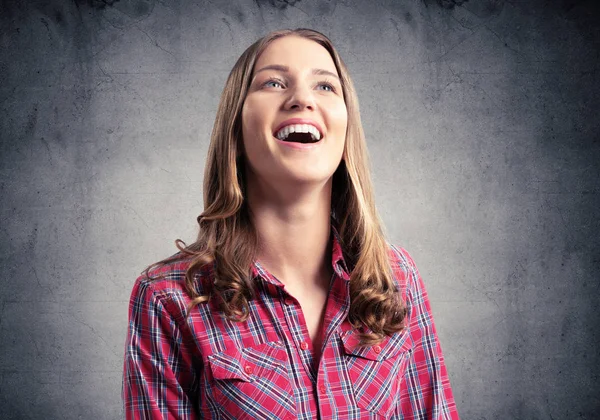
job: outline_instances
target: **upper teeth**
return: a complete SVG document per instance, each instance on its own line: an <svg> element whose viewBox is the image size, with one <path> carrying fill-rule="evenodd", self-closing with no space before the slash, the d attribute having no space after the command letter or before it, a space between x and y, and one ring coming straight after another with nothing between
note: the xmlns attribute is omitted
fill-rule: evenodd
<svg viewBox="0 0 600 420"><path fill-rule="evenodd" d="M289 125L283 128L276 133L276 137L281 140L286 139L290 133L311 133L313 140L319 141L321 137L319 130L315 127L311 125L307 124L298 124L296 125Z"/></svg>

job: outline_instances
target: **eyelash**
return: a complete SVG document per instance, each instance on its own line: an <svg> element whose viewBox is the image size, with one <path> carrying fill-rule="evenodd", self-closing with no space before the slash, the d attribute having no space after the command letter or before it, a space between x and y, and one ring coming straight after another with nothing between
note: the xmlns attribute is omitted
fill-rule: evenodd
<svg viewBox="0 0 600 420"><path fill-rule="evenodd" d="M280 79L276 78L271 78L264 83L263 86L265 86L269 83L275 82L280 84L284 86L284 82ZM336 92L336 90L334 86L330 83L326 81L321 81L317 84L322 85L329 87L331 90L331 92Z"/></svg>

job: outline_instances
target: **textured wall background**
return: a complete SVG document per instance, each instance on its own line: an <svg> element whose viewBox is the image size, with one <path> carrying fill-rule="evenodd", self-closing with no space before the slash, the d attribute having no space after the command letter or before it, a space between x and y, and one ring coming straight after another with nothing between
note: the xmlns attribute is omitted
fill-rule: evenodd
<svg viewBox="0 0 600 420"><path fill-rule="evenodd" d="M428 288L459 411L464 419L594 419L599 411L599 314L597 308L600 272L600 145L599 8L594 0L532 1L472 0L468 2L407 0L347 1L280 0L228 1L89 0L85 1L1 1L0 73L1 213L0 417L4 419L112 419L121 417L121 371L128 297L134 280L145 266L174 252L173 239L194 240L196 233L195 217L202 211L201 181L207 145L221 89L235 60L250 43L270 30L286 27L311 27L326 33L336 43L357 85L371 155L380 211L392 241L407 248L417 261Z"/></svg>

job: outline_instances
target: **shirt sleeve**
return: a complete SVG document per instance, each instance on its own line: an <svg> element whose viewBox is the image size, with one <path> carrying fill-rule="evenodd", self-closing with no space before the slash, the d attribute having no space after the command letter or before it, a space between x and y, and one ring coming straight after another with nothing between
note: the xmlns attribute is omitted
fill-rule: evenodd
<svg viewBox="0 0 600 420"><path fill-rule="evenodd" d="M185 326L182 314L176 310L177 306L167 294L157 294L152 287L152 282L140 278L135 282L129 304L129 320L124 362L123 385L123 400L126 419L182 419L193 420L197 419L197 382L189 340L184 333Z"/></svg>
<svg viewBox="0 0 600 420"><path fill-rule="evenodd" d="M413 348L401 388L400 417L404 419L435 420L453 420L459 418L446 368L441 346L438 338L427 292L423 281L412 259L403 249L400 254L407 264L407 284L408 323L410 335L413 342Z"/></svg>

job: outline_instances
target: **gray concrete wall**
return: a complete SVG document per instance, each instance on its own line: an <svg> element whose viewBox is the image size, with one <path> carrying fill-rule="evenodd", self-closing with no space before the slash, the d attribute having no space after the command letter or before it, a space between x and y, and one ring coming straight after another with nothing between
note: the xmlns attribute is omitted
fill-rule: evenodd
<svg viewBox="0 0 600 420"><path fill-rule="evenodd" d="M201 182L208 141L220 92L235 60L250 43L268 31L284 27L311 27L330 35L346 61L357 86L372 159L379 207L391 240L411 251L427 284L459 411L463 419L594 419L600 410L598 337L600 144L599 13L595 1L444 0L445 8L433 0L322 1L302 0L210 1L92 0L86 1L1 1L0 53L1 293L0 336L0 419L112 419L121 417L121 372L128 296L135 278L146 265L174 252L174 239L194 240L196 232L195 218L202 210Z"/></svg>

